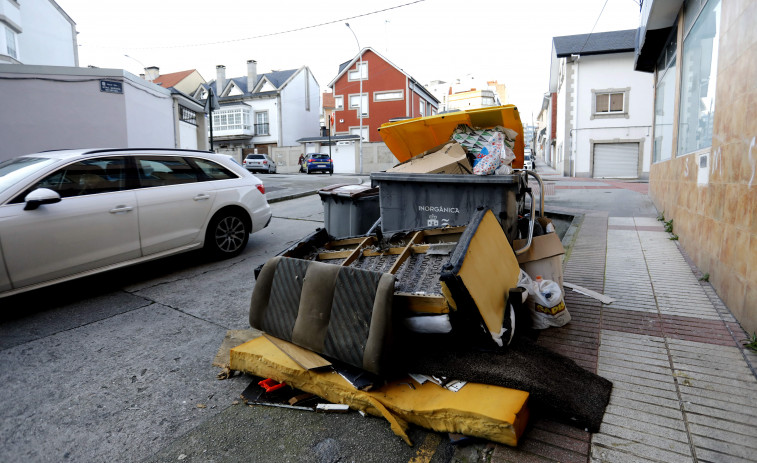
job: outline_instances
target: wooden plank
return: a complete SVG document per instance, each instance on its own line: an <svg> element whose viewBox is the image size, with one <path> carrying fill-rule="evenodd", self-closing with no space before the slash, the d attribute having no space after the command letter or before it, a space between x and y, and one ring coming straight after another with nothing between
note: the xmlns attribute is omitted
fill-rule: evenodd
<svg viewBox="0 0 757 463"><path fill-rule="evenodd" d="M318 261L324 260L328 260L341 259L349 257L355 250L348 250L344 251L323 252L318 254L317 259Z"/></svg>
<svg viewBox="0 0 757 463"><path fill-rule="evenodd" d="M349 266L353 262L361 256L362 250L371 244L375 242L375 238L371 237L365 237L360 243L354 250L350 256L342 263L342 266Z"/></svg>
<svg viewBox="0 0 757 463"><path fill-rule="evenodd" d="M466 226L460 226L458 227L453 227L438 229L423 230L424 236L435 236L449 234L456 234L461 233L465 230Z"/></svg>
<svg viewBox="0 0 757 463"><path fill-rule="evenodd" d="M307 370L315 369L330 366L331 363L316 353L291 343L272 336L267 334L262 335L277 347L300 366Z"/></svg>
<svg viewBox="0 0 757 463"><path fill-rule="evenodd" d="M394 293L394 303L395 307L401 310L408 310L415 313L434 314L445 314L451 312L445 298L440 295L421 295L406 293Z"/></svg>
<svg viewBox="0 0 757 463"><path fill-rule="evenodd" d="M368 257L372 257L386 255L399 255L404 251L405 247L396 247L394 248L389 248L388 250L382 251L367 250L363 251L362 255Z"/></svg>
<svg viewBox="0 0 757 463"><path fill-rule="evenodd" d="M355 238L350 238L335 240L330 243L332 247L343 246L348 246L360 244L364 241L366 237L353 237ZM367 238L372 238L371 236Z"/></svg>
<svg viewBox="0 0 757 463"><path fill-rule="evenodd" d="M420 231L415 233L413 237L404 249L390 269L388 273L395 274L399 269L404 262L410 255L412 246L418 244L423 239L423 235Z"/></svg>

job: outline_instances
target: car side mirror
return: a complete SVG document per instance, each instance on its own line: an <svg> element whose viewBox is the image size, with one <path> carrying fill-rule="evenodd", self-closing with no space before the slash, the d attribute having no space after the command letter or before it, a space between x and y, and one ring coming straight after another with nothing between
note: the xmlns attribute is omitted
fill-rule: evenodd
<svg viewBox="0 0 757 463"><path fill-rule="evenodd" d="M57 203L61 201L60 195L56 192L47 188L38 188L29 193L25 198L25 204L24 210L36 210L40 205Z"/></svg>

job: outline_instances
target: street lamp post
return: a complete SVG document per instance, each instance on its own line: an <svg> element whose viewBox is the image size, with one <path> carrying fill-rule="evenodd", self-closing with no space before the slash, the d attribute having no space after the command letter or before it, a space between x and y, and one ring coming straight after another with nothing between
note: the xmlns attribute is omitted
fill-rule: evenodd
<svg viewBox="0 0 757 463"><path fill-rule="evenodd" d="M124 54L124 56L128 58L133 60L142 66L143 72L145 72L146 66L139 60L127 54Z"/></svg>
<svg viewBox="0 0 757 463"><path fill-rule="evenodd" d="M359 84L359 170L361 175L363 172L363 159L362 142L363 138L362 133L362 125L363 113L362 108L363 94L362 87L363 81L362 68L363 70L362 55L359 41L353 29L350 26L348 22L344 24L349 28L356 40L358 48L359 60L358 73L360 81Z"/></svg>

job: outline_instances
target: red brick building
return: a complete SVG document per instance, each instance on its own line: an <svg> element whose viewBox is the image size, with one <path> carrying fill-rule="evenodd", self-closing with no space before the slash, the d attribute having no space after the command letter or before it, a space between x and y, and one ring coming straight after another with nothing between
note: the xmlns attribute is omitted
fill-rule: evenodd
<svg viewBox="0 0 757 463"><path fill-rule="evenodd" d="M438 113L439 101L418 82L370 47L366 47L350 61L340 65L338 74L330 83L334 100L334 133L339 135L344 134L360 134L361 122L364 141L371 142L378 142L382 141L377 129L384 123L397 118L412 118L432 115ZM363 110L363 116L361 121L359 111L361 99Z"/></svg>

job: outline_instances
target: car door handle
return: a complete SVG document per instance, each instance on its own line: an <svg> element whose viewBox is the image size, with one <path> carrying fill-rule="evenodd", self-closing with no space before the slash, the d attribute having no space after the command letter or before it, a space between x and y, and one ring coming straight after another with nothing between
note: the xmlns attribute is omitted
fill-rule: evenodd
<svg viewBox="0 0 757 463"><path fill-rule="evenodd" d="M113 214L114 214L126 212L129 212L133 210L133 207L124 205L119 205L108 211Z"/></svg>
<svg viewBox="0 0 757 463"><path fill-rule="evenodd" d="M196 195L193 199L196 201L206 200L210 199L210 195L205 193L203 193Z"/></svg>

